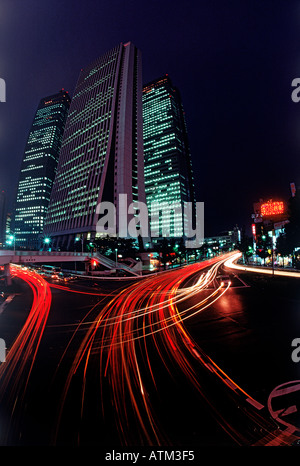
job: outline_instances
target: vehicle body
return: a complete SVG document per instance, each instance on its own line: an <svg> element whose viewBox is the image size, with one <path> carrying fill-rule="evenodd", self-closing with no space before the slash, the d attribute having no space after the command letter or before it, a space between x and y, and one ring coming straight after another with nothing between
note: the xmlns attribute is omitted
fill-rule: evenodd
<svg viewBox="0 0 300 466"><path fill-rule="evenodd" d="M217 277L220 282L221 286L227 286L231 284L231 280L229 275L220 275Z"/></svg>
<svg viewBox="0 0 300 466"><path fill-rule="evenodd" d="M63 279L63 274L60 267L56 267L51 265L42 265L40 270L39 272L42 276L54 279Z"/></svg>

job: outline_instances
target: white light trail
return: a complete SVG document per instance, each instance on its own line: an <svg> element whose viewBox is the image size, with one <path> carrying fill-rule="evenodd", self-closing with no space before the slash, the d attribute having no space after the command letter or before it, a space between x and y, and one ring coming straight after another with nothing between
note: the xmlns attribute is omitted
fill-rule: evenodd
<svg viewBox="0 0 300 466"><path fill-rule="evenodd" d="M224 263L225 266L231 269L239 270L247 272L251 272L255 273L271 275L281 276L291 277L296 278L300 278L300 272L296 272L279 270L266 269L259 267L253 267L242 265L238 265L234 263L234 262L238 260L242 255L241 253L237 253L236 255L229 259Z"/></svg>

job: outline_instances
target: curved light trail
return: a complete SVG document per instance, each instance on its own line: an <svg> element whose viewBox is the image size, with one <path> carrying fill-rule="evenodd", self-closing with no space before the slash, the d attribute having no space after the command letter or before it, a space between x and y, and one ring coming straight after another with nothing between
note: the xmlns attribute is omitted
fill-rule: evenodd
<svg viewBox="0 0 300 466"><path fill-rule="evenodd" d="M85 335L76 353L66 381L61 400L55 437L55 442L59 432L59 423L63 415L64 404L74 375L82 363L84 367L83 374L81 409L81 416L84 411L87 382L89 378L89 363L92 357L98 357L101 384L99 391L102 402L103 415L105 416L105 401L102 386L105 382L109 384L115 419L122 444L129 445L135 442L142 445L162 445L171 444L159 423L149 393L157 389L157 380L159 376L155 369L153 361L153 348L167 371L172 375L171 367L175 364L210 406L216 419L226 432L239 444L247 444L249 440L224 414L215 407L214 401L205 390L199 378L197 367L204 369L219 380L236 400L236 404L245 403L246 407L242 409L245 417L260 428L267 429L268 424L258 411L263 407L234 382L192 339L183 324L185 320L193 317L215 302L228 290L230 283L225 286L222 282L217 288L210 287L217 276L218 268L232 256L232 253L203 262L187 266L181 269L167 272L155 277L150 277L123 290L107 304L93 321L83 320L76 331L86 329ZM183 305L184 301L193 298L195 302L192 306ZM198 300L195 299L204 291L206 296ZM133 430L138 437L131 437Z"/></svg>
<svg viewBox="0 0 300 466"><path fill-rule="evenodd" d="M48 317L52 299L50 288L47 282L36 273L18 266L11 266L11 270L12 276L21 279L26 282L31 289L33 294L33 300L31 308L26 320L20 332L7 354L5 363L0 365L0 403L5 402L6 406L9 406L11 411L11 423L12 421L12 416L18 406L22 406L27 386ZM7 438L9 431L8 427L3 435Z"/></svg>
<svg viewBox="0 0 300 466"><path fill-rule="evenodd" d="M252 434L242 433L240 428L223 409L221 402L223 395L243 419L244 424L250 423L267 434L268 441L276 442L276 436L269 422L261 413L262 406L232 380L200 347L193 339L185 326L185 321L193 318L213 304L228 291L230 284L218 283L217 276L220 265L231 265L240 255L230 253L206 261L145 278L111 294L104 306L102 297L106 294L100 291L91 293L57 285L50 285L36 273L16 266L12 267L13 276L24 280L31 288L33 295L32 307L21 331L7 354L6 363L0 366L0 403L4 400L11 408L11 415L18 408L22 411L22 402L47 320L51 304L51 286L60 290L99 296L99 300L89 311L79 323L68 325L74 331L57 368L56 377L64 376L64 382L59 403L53 443L57 443L66 403L75 375L82 375L80 407L80 417L84 417L90 387L97 378L100 382L97 392L101 407L101 419L106 419L108 406L113 406L114 420L122 445L173 445L165 432L153 402L153 393L159 395L160 370L156 367L156 360L173 379L174 366L197 391L210 408L215 419L235 442L240 445L249 444L254 438ZM219 401L208 389L213 380L222 395ZM69 371L65 373L66 365L62 364L67 356L72 356ZM96 378L95 367L99 369ZM78 444L81 437L78 432Z"/></svg>
<svg viewBox="0 0 300 466"><path fill-rule="evenodd" d="M275 269L276 270L263 268L258 266L254 267L243 265L239 265L235 263L242 255L241 253L236 253L233 257L229 258L224 264L227 268L231 269L260 274L272 275L288 277L296 278L300 278L300 272L287 271Z"/></svg>

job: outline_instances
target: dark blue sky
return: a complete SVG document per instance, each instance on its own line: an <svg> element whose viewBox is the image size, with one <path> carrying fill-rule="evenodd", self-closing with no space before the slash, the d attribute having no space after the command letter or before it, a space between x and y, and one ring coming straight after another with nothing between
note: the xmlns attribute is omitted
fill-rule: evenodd
<svg viewBox="0 0 300 466"><path fill-rule="evenodd" d="M40 98L56 92L63 87L72 94L80 69L118 43L131 41L142 50L144 83L168 72L174 84L180 89L186 114L195 178L197 201L205 201L205 235L214 234L237 223L241 226L251 222L252 202L262 197L289 196L289 183L293 181L300 186L300 105L291 101L291 81L300 75L300 1L278 0L240 0L236 1L212 0L179 1L109 0L0 0L0 77L5 79L7 86L7 102L0 105L0 189L6 189L11 206L17 185L20 165L30 126Z"/></svg>

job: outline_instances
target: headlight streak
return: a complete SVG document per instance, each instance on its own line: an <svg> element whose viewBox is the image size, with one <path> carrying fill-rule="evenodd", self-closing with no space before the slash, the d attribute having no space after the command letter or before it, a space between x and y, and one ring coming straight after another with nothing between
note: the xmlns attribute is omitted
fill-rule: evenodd
<svg viewBox="0 0 300 466"><path fill-rule="evenodd" d="M300 273L298 272L279 270L275 269L275 270L263 268L258 266L257 267L253 267L246 265L239 265L235 263L242 255L241 253L237 253L232 257L230 258L223 264L227 267L231 269L254 273L259 274L273 275L278 276L282 276L296 278L300 278Z"/></svg>

